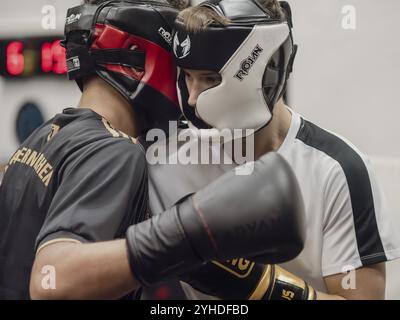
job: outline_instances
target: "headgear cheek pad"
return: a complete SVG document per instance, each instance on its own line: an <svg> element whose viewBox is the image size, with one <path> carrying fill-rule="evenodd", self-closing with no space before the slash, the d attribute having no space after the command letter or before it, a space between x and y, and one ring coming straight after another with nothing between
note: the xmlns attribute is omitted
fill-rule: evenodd
<svg viewBox="0 0 400 320"><path fill-rule="evenodd" d="M291 19L272 19L270 14L262 9L252 0L219 0L202 4L230 20L229 26L212 25L203 30L191 32L179 21L175 22L173 48L176 63L182 69L210 70L220 74L222 79L220 84L204 91L198 96L195 110L187 104L188 91L183 73L179 72L177 86L181 109L186 118L199 128L205 128L214 127L218 129L251 129L258 130L268 124L272 117L272 110L279 98L283 95L288 77L290 73L296 51L296 47L293 43L291 31ZM290 18L290 9L286 3L284 5Z"/></svg>
<svg viewBox="0 0 400 320"><path fill-rule="evenodd" d="M63 44L66 48L68 73L69 79L75 79L82 91L82 78L96 74L111 85L126 99L130 102L135 111L145 116L149 127L162 127L169 120L176 120L179 116L178 100L176 90L176 68L171 51L172 33L173 22L178 11L162 0L145 1L141 0L125 0L104 1L98 5L81 5L68 10Z"/></svg>

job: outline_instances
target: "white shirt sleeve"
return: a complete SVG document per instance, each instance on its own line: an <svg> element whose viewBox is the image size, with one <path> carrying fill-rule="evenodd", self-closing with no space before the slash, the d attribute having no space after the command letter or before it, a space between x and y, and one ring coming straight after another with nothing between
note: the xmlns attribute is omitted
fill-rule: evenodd
<svg viewBox="0 0 400 320"><path fill-rule="evenodd" d="M325 191L325 212L323 228L322 267L323 276L327 276L366 266L394 259L400 257L400 241L394 229L390 213L385 204L382 193L366 161L364 161L365 168L347 168L347 172L351 172L352 176L346 175L339 164L328 176ZM362 172L368 175L369 186L359 186L350 191L349 179L353 179Z"/></svg>

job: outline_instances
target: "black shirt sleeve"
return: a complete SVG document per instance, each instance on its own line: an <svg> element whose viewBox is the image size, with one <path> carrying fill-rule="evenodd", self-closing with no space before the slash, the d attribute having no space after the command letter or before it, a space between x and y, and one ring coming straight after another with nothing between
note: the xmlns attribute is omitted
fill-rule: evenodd
<svg viewBox="0 0 400 320"><path fill-rule="evenodd" d="M127 227L132 224L144 219L147 209L148 194L147 189L147 171L144 153L140 147L124 139L109 139L94 142L75 152L61 165L57 173L59 181L59 186L54 196L45 220L36 240L35 252L43 244L51 240L62 238L76 239L82 242L103 241L115 239L123 236Z"/></svg>

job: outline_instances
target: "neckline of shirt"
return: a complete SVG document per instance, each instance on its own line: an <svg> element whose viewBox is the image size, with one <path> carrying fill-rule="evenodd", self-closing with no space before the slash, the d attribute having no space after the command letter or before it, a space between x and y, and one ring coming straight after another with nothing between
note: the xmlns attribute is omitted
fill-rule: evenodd
<svg viewBox="0 0 400 320"><path fill-rule="evenodd" d="M277 151L277 153L283 154L286 153L291 144L296 138L296 136L300 128L301 122L301 120L300 115L293 111L291 108L287 107L287 108L291 114L291 119L289 129L287 134L283 142Z"/></svg>

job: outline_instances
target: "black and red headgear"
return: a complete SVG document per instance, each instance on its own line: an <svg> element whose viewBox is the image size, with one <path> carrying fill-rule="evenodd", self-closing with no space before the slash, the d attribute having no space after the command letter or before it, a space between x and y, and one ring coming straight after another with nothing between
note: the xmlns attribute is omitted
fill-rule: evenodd
<svg viewBox="0 0 400 320"><path fill-rule="evenodd" d="M136 111L144 115L148 121L148 125L152 127L159 127L169 120L176 120L180 114L176 90L176 69L171 52L172 39L171 35L173 23L177 14L177 10L163 0L115 0L103 2L97 5L87 4L68 9L65 30L65 39L63 43L67 53L68 79L75 79L82 91L82 78L96 74L120 92L121 95L129 101Z"/></svg>

